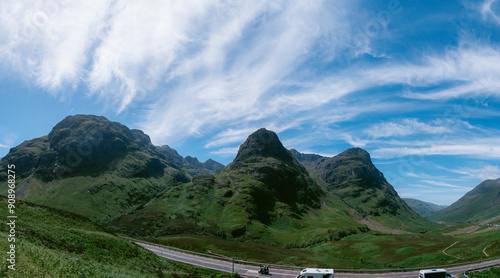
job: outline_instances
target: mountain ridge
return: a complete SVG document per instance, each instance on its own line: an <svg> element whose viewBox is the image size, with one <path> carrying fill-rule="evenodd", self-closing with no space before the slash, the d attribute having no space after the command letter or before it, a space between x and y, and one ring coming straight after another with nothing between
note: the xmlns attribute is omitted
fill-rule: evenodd
<svg viewBox="0 0 500 278"><path fill-rule="evenodd" d="M412 198L403 198L403 199L414 211L418 213L425 218L427 218L433 215L439 211L447 207L448 206L442 206Z"/></svg>
<svg viewBox="0 0 500 278"><path fill-rule="evenodd" d="M192 177L185 169L183 164L175 164L177 157L171 156L152 144L148 135L139 130L130 129L122 124L110 121L104 117L91 115L76 115L67 117L54 126L48 135L25 141L12 149L0 162L0 180L7 180L7 163L16 165L16 172L18 197L43 205L47 205L88 216L93 220L102 223L132 211L148 202L155 196L170 187L190 181ZM197 165L189 167L194 173L201 171L210 172L209 169L196 169ZM0 194L6 194L7 187L0 185Z"/></svg>
<svg viewBox="0 0 500 278"><path fill-rule="evenodd" d="M350 148L335 156L331 157L324 157L319 155L303 154L297 151L293 152L296 158L302 159L301 163L306 167L310 174L326 191L331 192L340 197L344 202L357 211L358 214L369 222L380 217L379 216L384 215L383 219L376 221L385 226L404 230L413 225L411 222L419 223L416 225L425 226L427 221L411 209L399 196L393 187L387 181L383 175L374 165L368 152L360 148Z"/></svg>
<svg viewBox="0 0 500 278"><path fill-rule="evenodd" d="M295 237L291 235L290 230L297 235L312 233L313 239L306 242L319 242L325 239L318 235L332 232L331 227L341 227L335 232L343 235L369 231L367 225L386 232L403 233L408 230L424 231L433 224L412 211L397 195L394 190L372 164L368 153L361 149L350 149L333 160L357 161L359 167L347 171L359 184L369 186L368 190L374 190L371 194L362 194L366 204L355 205L344 199L350 195L349 177L342 176L342 186L328 188L328 183L320 179L314 179L308 169L295 158L297 151L289 151L284 147L275 133L262 128L249 135L247 139L242 143L234 160L216 174L194 176L193 182L170 189L143 208L110 224L114 229L127 231L136 235L160 235L178 233L210 234L227 238L240 238L256 240L267 240L274 244L284 244L284 246L296 246L296 243L284 242L282 238ZM310 162L321 163L329 159L321 156L306 155ZM148 227L160 222L154 229L132 225L139 220ZM372 210L377 206L377 211L370 211L366 205L370 205ZM384 184L375 183L383 180ZM294 242L301 241L296 237ZM347 167L342 161L341 166Z"/></svg>
<svg viewBox="0 0 500 278"><path fill-rule="evenodd" d="M460 223L471 222L475 222L489 219L500 215L500 178L493 180L486 180L482 182L473 189L465 194L464 196L449 206L430 217L430 219L438 221L456 222Z"/></svg>
<svg viewBox="0 0 500 278"><path fill-rule="evenodd" d="M359 148L349 149L334 157L329 158L312 154L301 154L295 150L290 151L283 146L276 133L262 128L249 135L241 145L233 162L222 168L222 164L209 160L203 163L190 156L183 157L167 145L156 147L142 131L129 129L125 126L108 120L101 116L77 115L67 117L55 126L47 136L30 140L11 150L7 158L0 161L0 168L12 159L22 164L24 159L29 162L20 173L19 196L35 203L48 204L74 212L83 214L100 223L118 223L118 219L134 218L142 213L150 213L145 207L162 212L150 215L152 223L169 222L155 218L176 219L172 225L156 224L148 226L144 232L148 234L172 233L178 231L205 232L233 237L263 238L280 218L287 219L290 230L305 231L292 227L292 223L313 223L308 214L318 214L344 226L348 229L356 229L359 225L378 222L373 227L385 226L403 230L427 225L402 204L394 189L372 163L369 153ZM168 210L160 208L160 203L169 203ZM156 225L164 228L146 232ZM153 201L158 207L147 206ZM0 193L5 192L6 188L0 188ZM297 155L304 161L299 162Z"/></svg>
<svg viewBox="0 0 500 278"><path fill-rule="evenodd" d="M320 188L309 176L305 169L281 143L274 132L264 129L260 129L250 135L240 147L238 154L232 163L223 168L216 174L206 174L194 176L192 183L173 188L133 215L127 215L109 225L140 234L146 232L140 227L132 227L133 219L139 218L143 221L156 221L154 215L162 215L175 221L163 221L162 226L158 227L157 234L175 232L208 233L219 236L237 238L237 237L262 239L264 234L269 234L268 227L280 219L296 222L312 209L317 209L321 207L321 202L320 198L323 194ZM353 225L357 225L356 221L351 221Z"/></svg>

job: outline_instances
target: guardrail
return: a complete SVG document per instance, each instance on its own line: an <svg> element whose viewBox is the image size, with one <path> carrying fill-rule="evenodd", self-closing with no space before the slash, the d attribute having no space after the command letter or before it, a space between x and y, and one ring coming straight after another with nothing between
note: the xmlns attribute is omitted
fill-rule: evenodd
<svg viewBox="0 0 500 278"><path fill-rule="evenodd" d="M335 272L342 273L378 273L401 272L418 271L423 268L430 269L434 269L465 266L476 264L500 259L500 257L482 260L438 266L428 266L416 268L385 269L341 269L335 268ZM130 242L137 242L159 247L170 250L183 253L204 257L215 259L223 261L233 262L233 259L186 250L177 248L154 243L131 238L125 237L119 237ZM307 268L306 267L279 265L268 264L256 262L247 261L235 259L234 262L241 264L259 266L266 265L273 268L276 268L292 270L301 270ZM472 271L485 269L497 266L500 266L500 263L488 266L482 266L475 268L468 269L467 271Z"/></svg>

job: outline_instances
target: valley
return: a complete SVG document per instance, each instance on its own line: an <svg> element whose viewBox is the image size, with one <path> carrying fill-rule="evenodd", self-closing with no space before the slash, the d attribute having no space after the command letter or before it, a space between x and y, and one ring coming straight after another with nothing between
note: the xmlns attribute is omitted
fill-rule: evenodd
<svg viewBox="0 0 500 278"><path fill-rule="evenodd" d="M234 255L242 260L288 266L301 266L343 269L373 269L414 268L454 264L500 257L500 207L499 203L500 179L485 181L448 208L438 208L412 200L403 200L372 162L369 153L360 148L351 148L333 157L302 153L284 148L276 133L262 128L252 133L241 145L233 162L225 166L212 160L200 162L194 157L183 157L168 146L155 147L146 134L98 116L78 115L65 118L46 136L29 140L14 148L0 162L0 195L7 195L6 166L15 163L17 171L17 197L30 203L22 203L20 214L24 219L20 252L42 252L46 249L55 257L71 258L81 256L88 262L88 269L100 268L99 262L118 261L125 251L105 246L123 244L115 235L136 238L145 241L203 253L230 257ZM155 261L159 266L147 266L151 273L171 271L167 262ZM35 265L26 271L46 271L47 265L37 265L30 258L25 264ZM76 223L55 213L80 219L83 223ZM35 218L46 224L35 227L30 224ZM136 268L132 262L117 267L116 274L122 266ZM6 233L7 226L2 223L2 233ZM88 248L95 252L85 256ZM55 228L65 232L53 233Z"/></svg>

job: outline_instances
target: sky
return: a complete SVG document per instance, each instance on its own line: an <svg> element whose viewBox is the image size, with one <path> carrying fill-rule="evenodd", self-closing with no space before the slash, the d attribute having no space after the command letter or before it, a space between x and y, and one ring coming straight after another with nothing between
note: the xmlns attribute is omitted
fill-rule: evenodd
<svg viewBox="0 0 500 278"><path fill-rule="evenodd" d="M211 158L224 164L230 163L249 134L262 127L276 132L286 148L332 157L351 147L361 147L369 152L374 163L402 197L414 198L442 205L450 205L485 179L500 179L500 0L457 1L451 0L248 1L201 0L192 1L52 0L25 1L4 0L0 5L0 158L22 142L48 134L54 125L69 115L82 114L100 115L147 133L155 145L168 145L184 156L196 156L201 162Z"/></svg>

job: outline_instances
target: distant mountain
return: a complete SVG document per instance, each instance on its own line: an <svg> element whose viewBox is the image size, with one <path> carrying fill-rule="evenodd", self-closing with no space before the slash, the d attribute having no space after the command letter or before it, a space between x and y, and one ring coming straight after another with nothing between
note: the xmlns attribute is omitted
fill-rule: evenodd
<svg viewBox="0 0 500 278"><path fill-rule="evenodd" d="M177 153L177 151L171 148L167 145L162 145L164 146L158 147L159 151L163 153L168 158L170 162L177 166L177 168L181 169L192 177L201 174L213 174L217 172L224 167L224 165L211 159L209 159L203 163L199 162L197 158L189 156L183 157Z"/></svg>
<svg viewBox="0 0 500 278"><path fill-rule="evenodd" d="M495 217L500 216L500 179L494 180L487 180L478 185L454 203L430 217L430 219L440 221L465 223L466 222L473 222L486 220Z"/></svg>
<svg viewBox="0 0 500 278"><path fill-rule="evenodd" d="M17 178L17 197L39 204L48 205L81 214L103 223L120 215L128 213L145 204L155 196L168 188L191 180L190 176L180 163L176 163L176 157L151 144L150 138L139 130L130 129L123 125L100 116L86 115L76 115L67 117L56 125L48 135L27 141L12 149L0 162L0 180L6 180L7 164L14 164ZM7 190L6 182L0 184L0 194L5 195Z"/></svg>
<svg viewBox="0 0 500 278"><path fill-rule="evenodd" d="M400 198L395 190L387 181L379 170L374 165L371 160L369 153L362 149L358 148L351 148L334 157L324 157L316 155L306 154L302 154L296 151L292 151L297 159L306 167L313 178L324 187L327 192L337 195L347 204L358 212L360 216L370 221L374 221L385 226L405 230L417 226L425 226L429 223L415 212Z"/></svg>
<svg viewBox="0 0 500 278"><path fill-rule="evenodd" d="M439 211L447 207L448 206L443 206L434 204L411 198L403 198L403 199L412 209L423 217L427 218L433 215Z"/></svg>

